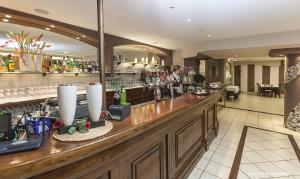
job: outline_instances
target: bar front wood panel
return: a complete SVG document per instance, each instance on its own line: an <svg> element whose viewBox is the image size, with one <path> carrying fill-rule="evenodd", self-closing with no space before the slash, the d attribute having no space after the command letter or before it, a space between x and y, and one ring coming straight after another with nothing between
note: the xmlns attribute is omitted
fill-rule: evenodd
<svg viewBox="0 0 300 179"><path fill-rule="evenodd" d="M100 138L90 141L74 143L65 143L56 141L49 137L40 149L23 153L4 156L0 156L0 163L7 163L8 165L0 165L0 178L6 177L13 178L89 178L112 179L151 179L186 178L195 164L201 157L218 132L217 110L216 105L219 99L223 95L223 91L215 91L209 96L202 96L186 95L168 101L164 101L157 104L148 104L142 107L133 108L131 117L119 122L113 120L114 128L110 133ZM13 161L19 161L14 165Z"/></svg>

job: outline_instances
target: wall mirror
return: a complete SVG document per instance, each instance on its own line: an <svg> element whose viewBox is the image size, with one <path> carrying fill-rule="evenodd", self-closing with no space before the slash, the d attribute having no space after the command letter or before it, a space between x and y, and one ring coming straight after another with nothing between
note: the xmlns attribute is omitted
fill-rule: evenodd
<svg viewBox="0 0 300 179"><path fill-rule="evenodd" d="M133 72L131 73L137 73L142 71L143 70L153 70L157 68L159 66L164 66L165 64L165 58L167 55L166 53L158 49L144 45L123 45L119 46L115 46L113 50L114 52L114 71L116 72L127 73Z"/></svg>
<svg viewBox="0 0 300 179"><path fill-rule="evenodd" d="M52 32L52 27L42 29L4 22L0 22L0 93L1 103L16 102L26 100L31 100L52 97L56 97L56 88L58 84L65 83L70 83L77 84L78 93L85 93L85 85L89 82L99 82L99 72L97 56L97 48L76 39L76 37L72 38L56 33Z"/></svg>

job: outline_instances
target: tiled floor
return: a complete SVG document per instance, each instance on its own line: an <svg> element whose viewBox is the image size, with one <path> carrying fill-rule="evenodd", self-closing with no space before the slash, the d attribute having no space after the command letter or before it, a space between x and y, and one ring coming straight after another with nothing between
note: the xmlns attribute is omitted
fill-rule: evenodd
<svg viewBox="0 0 300 179"><path fill-rule="evenodd" d="M260 128L291 134L293 135L299 146L300 142L300 135L283 127L283 116L273 115L229 108L225 108L220 111L219 115L220 129L218 137L214 140L209 149L204 155L190 175L188 179L227 179L230 173L232 164L235 156L243 129L245 125ZM281 135L277 133L270 133L259 130L248 128L249 132L246 137L246 144L244 148L240 168L238 175L238 179L263 178L276 178L285 179L300 178L300 164L296 157L291 145L288 140L286 135Z"/></svg>
<svg viewBox="0 0 300 179"><path fill-rule="evenodd" d="M249 94L241 93L238 99L233 101L229 100L228 100L226 105L229 107L244 109L262 112L277 114L283 115L284 113L284 99L281 95L281 98L275 98L258 96Z"/></svg>

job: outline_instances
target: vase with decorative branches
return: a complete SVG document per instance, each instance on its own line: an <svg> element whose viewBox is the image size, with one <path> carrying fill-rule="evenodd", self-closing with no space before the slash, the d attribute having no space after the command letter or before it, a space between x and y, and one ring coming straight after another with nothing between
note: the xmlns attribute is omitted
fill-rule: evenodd
<svg viewBox="0 0 300 179"><path fill-rule="evenodd" d="M0 46L0 48L3 48L7 46L12 42L15 46L15 50L17 54L19 54L22 60L19 61L20 69L22 71L41 71L42 67L41 65L42 53L45 48L48 48L52 46L43 41L41 41L43 34L38 35L40 36L32 36L27 32L22 31L18 33L15 33L11 31L7 34L8 39L5 43L5 44ZM39 56L37 57L32 58L34 54Z"/></svg>

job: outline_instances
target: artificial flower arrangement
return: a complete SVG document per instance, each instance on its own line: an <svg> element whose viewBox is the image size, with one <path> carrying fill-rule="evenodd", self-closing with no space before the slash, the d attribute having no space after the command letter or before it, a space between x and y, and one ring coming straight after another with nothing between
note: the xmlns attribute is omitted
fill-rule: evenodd
<svg viewBox="0 0 300 179"><path fill-rule="evenodd" d="M83 118L78 120L71 126L67 128L64 127L64 123L62 119L61 119L57 121L53 124L53 128L57 130L59 134L65 134L63 133L74 134L77 130L80 133L87 133L91 127L91 125L87 118Z"/></svg>
<svg viewBox="0 0 300 179"><path fill-rule="evenodd" d="M22 31L19 33L15 33L11 31L7 34L8 39L4 44L0 46L0 48L4 48L8 46L8 45L12 43L16 46L15 50L16 52L15 53L19 54L23 61L22 61L29 70L33 70L32 67L32 62L31 64L32 56L30 55L35 55L35 67L37 71L41 71L41 64L42 54L44 49L52 46L41 40L43 36L43 33L38 36L30 36L30 33Z"/></svg>
<svg viewBox="0 0 300 179"><path fill-rule="evenodd" d="M60 135L64 134L68 134L72 135L73 134L77 131L80 133L86 133L90 131L88 130L97 127L101 127L96 125L95 124L95 123L86 117L83 118L75 120L71 126L66 126L65 127L64 122L62 119L56 120L53 124L52 128L57 130L58 134ZM106 111L102 111L100 117L105 120L110 119L109 113Z"/></svg>

